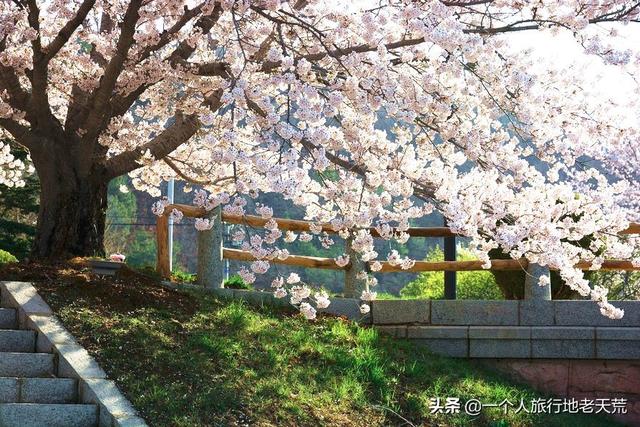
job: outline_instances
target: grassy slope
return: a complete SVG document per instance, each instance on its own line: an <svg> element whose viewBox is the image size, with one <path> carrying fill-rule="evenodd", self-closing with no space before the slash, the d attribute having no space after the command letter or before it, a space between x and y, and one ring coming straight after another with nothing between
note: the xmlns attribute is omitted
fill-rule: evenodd
<svg viewBox="0 0 640 427"><path fill-rule="evenodd" d="M564 415L538 416L490 411L475 419L462 415L430 415L428 399L433 396L471 398L494 403L507 399L517 402L522 398L527 402L539 394L465 361L435 356L404 341L381 338L374 330L359 327L341 319L325 318L312 322L264 308L258 309L200 294L182 295L130 278L119 283L96 279L74 269L58 274L48 273L49 280L37 284L40 291L68 327L119 385L152 426L256 425L261 426L371 426L404 425L401 415L415 425L464 426L476 425L611 426L613 422L601 418Z"/></svg>

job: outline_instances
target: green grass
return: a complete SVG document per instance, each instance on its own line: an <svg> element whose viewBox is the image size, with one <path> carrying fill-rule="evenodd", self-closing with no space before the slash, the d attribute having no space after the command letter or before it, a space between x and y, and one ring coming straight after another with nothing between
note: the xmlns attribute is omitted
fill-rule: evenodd
<svg viewBox="0 0 640 427"><path fill-rule="evenodd" d="M18 261L16 257L9 252L4 250L0 249L0 265L7 263L14 263Z"/></svg>
<svg viewBox="0 0 640 427"><path fill-rule="evenodd" d="M171 279L173 282L184 283L195 283L197 279L197 278L196 274L194 274L186 272L180 270L176 270L171 273Z"/></svg>
<svg viewBox="0 0 640 427"><path fill-rule="evenodd" d="M375 330L361 327L340 319L326 318L311 322L266 308L259 309L197 293L182 296L166 291L151 295L143 288L114 287L115 291L81 284L41 290L63 321L98 360L152 426L217 426L240 425L275 426L405 426L402 416L414 425L463 426L612 426L614 422L596 416L507 414L493 408L474 418L463 414L430 415L429 397L458 397L463 401L474 398L486 403L530 401L541 394L466 361L435 356L405 341L381 337Z"/></svg>

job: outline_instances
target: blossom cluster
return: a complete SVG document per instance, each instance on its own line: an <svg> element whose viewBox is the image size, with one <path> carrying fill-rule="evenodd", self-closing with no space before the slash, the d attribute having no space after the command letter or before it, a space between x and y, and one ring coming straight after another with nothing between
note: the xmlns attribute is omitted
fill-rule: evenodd
<svg viewBox="0 0 640 427"><path fill-rule="evenodd" d="M326 248L333 243L318 224L330 224L341 237L349 239L352 250L375 270L380 268L371 227L379 238L406 244L410 222L437 209L445 215L453 231L470 238L475 254L490 268L489 249L500 248L515 258L521 257L558 269L568 286L599 303L605 315L619 318L623 313L609 304L602 290L592 289L574 265L585 260L597 265L605 257L629 258L638 241L617 239L615 233L627 227L631 212L621 205L630 178L622 170L633 167L621 156L616 156L620 180L612 180L597 167L578 163L585 154L598 161L609 162L612 157L604 150L594 150L592 141L620 141L637 148L636 128L613 128L610 124L619 111L602 109L598 117L586 109L593 104L575 68L561 75L551 70L535 71L526 53L505 55L505 40L464 31L481 13L460 17L439 2L382 7L378 13L351 13L341 8L311 2L304 11L320 18L334 44L378 46L338 58L324 54L311 35L298 33L302 40L286 40L293 46L305 44L322 59L315 61L297 57L273 44L262 62L246 61L246 55L258 55L256 46L229 42L225 58L238 79L225 88L221 101L234 115L208 116L203 142L213 144L211 157L220 167L215 179L231 174L234 179L206 199L224 198L224 212L245 214L246 200L264 192L276 192L306 209L306 219L314 223L308 233L285 232L283 242L318 240ZM260 261L278 256L276 223L265 238L251 239L242 246ZM580 32L590 17L567 15L566 10L545 10L551 20ZM390 48L401 29L419 40L403 48ZM386 261L408 270L415 262L392 251ZM270 268L265 262L242 271L249 281ZM627 66L638 58L627 54L624 61L604 58L609 63ZM309 295L293 290L292 303L300 305ZM272 218L273 209L262 205L255 212L265 218ZM594 37L584 52L601 54ZM382 119L394 123L390 130L380 131L377 126ZM335 259L339 267L349 263L346 255ZM194 203L205 207L204 195L198 195ZM307 317L312 317L308 306L299 305ZM331 69L334 77L326 82L326 71ZM259 34L244 27L246 36ZM248 7L243 17L255 17ZM319 12L331 9L331 19ZM362 300L372 297L367 287ZM589 247L577 243L589 238ZM275 292L282 296L285 291L278 286ZM330 120L339 116L340 127Z"/></svg>
<svg viewBox="0 0 640 427"><path fill-rule="evenodd" d="M6 144L0 141L0 185L4 185L8 187L23 187L25 184L24 178L25 174L33 173L33 167L27 167L24 162L14 157L11 153L9 144Z"/></svg>

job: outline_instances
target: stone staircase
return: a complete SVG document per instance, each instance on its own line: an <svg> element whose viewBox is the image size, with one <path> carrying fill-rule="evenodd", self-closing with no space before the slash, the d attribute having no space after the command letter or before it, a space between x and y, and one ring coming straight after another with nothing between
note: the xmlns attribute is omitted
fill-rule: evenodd
<svg viewBox="0 0 640 427"><path fill-rule="evenodd" d="M0 427L85 427L98 425L98 406L93 404L80 404L78 397L78 380L70 378L61 378L57 376L57 360L53 353L36 352L37 333L30 330L21 330L17 328L17 311L11 308L0 308Z"/></svg>

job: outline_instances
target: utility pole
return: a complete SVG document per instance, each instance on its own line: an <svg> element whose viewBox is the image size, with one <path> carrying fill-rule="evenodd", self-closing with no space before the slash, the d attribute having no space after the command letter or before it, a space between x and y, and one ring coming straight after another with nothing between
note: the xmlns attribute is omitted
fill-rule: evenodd
<svg viewBox="0 0 640 427"><path fill-rule="evenodd" d="M228 223L224 223L224 227L223 246L224 248L225 241L233 248L233 241L231 237L231 227ZM223 277L224 281L228 280L230 275L230 266L229 259L225 258L224 261L224 272Z"/></svg>
<svg viewBox="0 0 640 427"><path fill-rule="evenodd" d="M168 230L168 242L169 264L169 272L173 272L173 241L174 221L172 215L169 215ZM169 179L168 186L168 200L170 204L174 204L174 179L173 177Z"/></svg>

